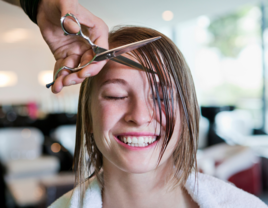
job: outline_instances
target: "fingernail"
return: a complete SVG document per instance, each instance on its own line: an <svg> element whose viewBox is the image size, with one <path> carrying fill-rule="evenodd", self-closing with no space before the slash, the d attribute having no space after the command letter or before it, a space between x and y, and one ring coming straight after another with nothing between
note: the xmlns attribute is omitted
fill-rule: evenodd
<svg viewBox="0 0 268 208"><path fill-rule="evenodd" d="M69 84L73 85L77 83L75 81L70 81L72 82Z"/></svg>
<svg viewBox="0 0 268 208"><path fill-rule="evenodd" d="M87 76L85 77L90 77L92 75L89 73L84 74Z"/></svg>

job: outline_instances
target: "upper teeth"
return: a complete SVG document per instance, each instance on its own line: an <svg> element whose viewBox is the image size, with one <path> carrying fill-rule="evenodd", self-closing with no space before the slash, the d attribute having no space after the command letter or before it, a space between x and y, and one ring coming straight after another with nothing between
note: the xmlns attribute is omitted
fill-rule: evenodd
<svg viewBox="0 0 268 208"><path fill-rule="evenodd" d="M130 146L147 146L152 143L156 140L156 136L139 136L141 137L133 136L121 136L119 137L121 141L129 145Z"/></svg>

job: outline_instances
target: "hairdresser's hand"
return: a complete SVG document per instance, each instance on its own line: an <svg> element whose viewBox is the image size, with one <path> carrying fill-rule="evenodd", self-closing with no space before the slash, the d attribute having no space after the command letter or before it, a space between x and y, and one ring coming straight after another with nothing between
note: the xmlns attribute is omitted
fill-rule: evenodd
<svg viewBox="0 0 268 208"><path fill-rule="evenodd" d="M75 15L81 23L87 27L87 31L91 40L97 45L108 49L108 27L102 20L94 15L78 3L78 0L41 0L38 11L37 20L38 26L39 26L44 39L53 53L56 60L54 71L54 73L63 66L76 67L81 63L82 65L90 61L93 57L92 51L89 45L80 37L70 36L64 36L60 23L60 18L67 13L71 13ZM52 92L57 93L61 91L64 86L67 86L80 83L87 77L96 75L107 62L103 61L89 65L80 71L75 73L71 73L67 70L62 70L59 74L52 88ZM73 21L66 19L65 22L65 27L68 32L78 32L78 26Z"/></svg>

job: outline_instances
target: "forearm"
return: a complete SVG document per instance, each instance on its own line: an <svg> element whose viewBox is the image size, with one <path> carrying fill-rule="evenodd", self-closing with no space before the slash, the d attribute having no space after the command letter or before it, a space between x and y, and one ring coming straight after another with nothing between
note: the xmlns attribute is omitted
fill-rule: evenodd
<svg viewBox="0 0 268 208"><path fill-rule="evenodd" d="M2 0L9 3L20 7L20 0Z"/></svg>

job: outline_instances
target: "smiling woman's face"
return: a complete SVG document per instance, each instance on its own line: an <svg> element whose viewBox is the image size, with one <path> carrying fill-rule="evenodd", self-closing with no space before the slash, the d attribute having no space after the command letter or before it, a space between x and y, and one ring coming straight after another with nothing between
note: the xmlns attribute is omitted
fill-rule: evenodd
<svg viewBox="0 0 268 208"><path fill-rule="evenodd" d="M163 143L164 135L159 134L161 129L162 134L165 132L165 112L162 110L162 125L161 127L158 110L154 111L153 99L149 83L145 72L127 67L110 60L97 76L93 80L91 95L91 106L92 128L93 133L96 144L103 156L103 164L107 166L114 167L126 172L133 173L144 173L154 170L157 166L159 155ZM169 164L173 165L173 161L172 154L177 144L180 132L180 118L178 106L176 106L176 118L174 132L170 141L161 160L160 165ZM160 98L162 96L160 91Z"/></svg>

